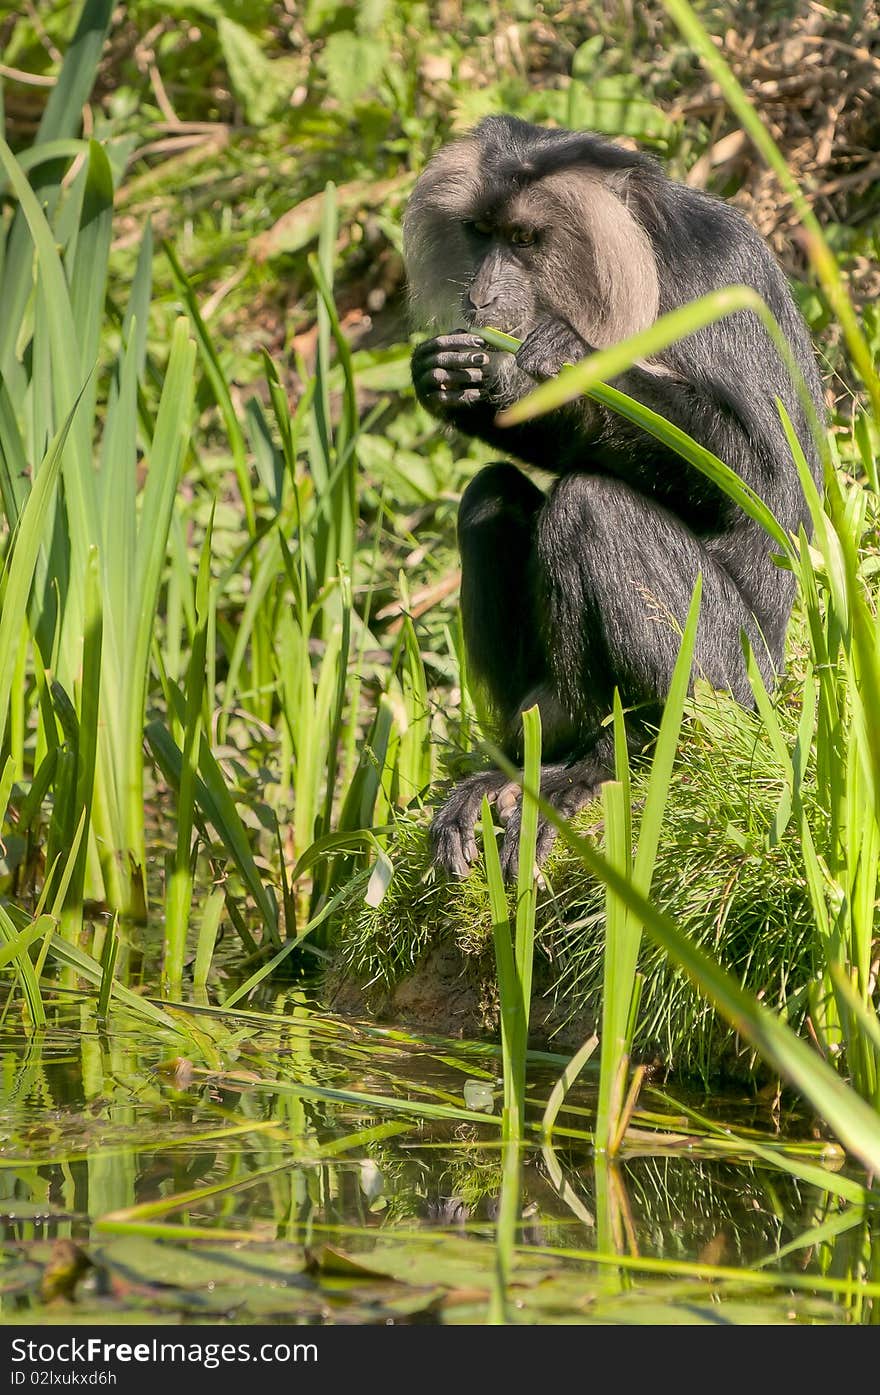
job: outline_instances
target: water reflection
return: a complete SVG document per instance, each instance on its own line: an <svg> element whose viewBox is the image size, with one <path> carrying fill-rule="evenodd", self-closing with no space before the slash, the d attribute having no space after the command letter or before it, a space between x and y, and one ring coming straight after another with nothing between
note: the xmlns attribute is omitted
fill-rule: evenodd
<svg viewBox="0 0 880 1395"><path fill-rule="evenodd" d="M85 1311L162 1311L284 1321L388 1320L389 1278L397 1285L394 1320L481 1320L481 1290L490 1275L501 1166L499 1119L465 1103L497 1097L499 1061L491 1044L434 1041L322 1014L299 992L276 998L271 1011L231 1013L169 1007L167 1027L117 1013L109 1033L99 1030L92 997L67 992L50 1003L50 1026L39 1034L8 1018L0 1030L0 1206L3 1246L0 1316L13 1321L70 1301ZM766 1162L715 1153L710 1139L673 1150L668 1140L652 1154L641 1129L638 1153L613 1165L594 1159L589 1132L595 1101L589 1080L570 1095L558 1121L554 1150L568 1193L561 1194L538 1137L524 1158L522 1216L516 1276L525 1320L632 1320L632 1312L653 1312L645 1321L709 1320L720 1299L728 1320L829 1320L872 1319L876 1250L867 1221L827 1193ZM537 1120L557 1069L545 1061L529 1077ZM730 1099L715 1107L736 1124L760 1123L760 1105ZM794 1289L774 1285L775 1256L790 1244ZM765 1264L765 1277L737 1284L723 1273ZM857 1296L826 1292L828 1275L853 1279ZM242 1253L262 1258L242 1274ZM645 1279L651 1263L664 1282Z"/></svg>

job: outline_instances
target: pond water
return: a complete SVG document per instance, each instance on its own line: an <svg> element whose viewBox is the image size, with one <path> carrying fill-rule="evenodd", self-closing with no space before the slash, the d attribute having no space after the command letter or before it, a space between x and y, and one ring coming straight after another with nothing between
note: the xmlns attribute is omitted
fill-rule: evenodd
<svg viewBox="0 0 880 1395"><path fill-rule="evenodd" d="M485 1322L495 1275L495 1224L501 1171L499 1055L493 1045L421 1037L328 1014L299 990L279 992L263 1012L238 1012L163 1003L153 1020L116 1010L103 1031L93 997L72 989L47 999L49 1025L37 1032L11 1007L0 1027L0 1259L0 1322L93 1320L316 1323ZM536 1127L524 1152L522 1216L507 1308L509 1322L847 1322L873 1320L876 1303L876 1254L856 1178L849 1198L838 1152L817 1141L809 1118L764 1099L692 1097L646 1085L620 1159L610 1165L592 1149L596 1076L587 1074L567 1095L549 1147ZM536 1053L528 1078L536 1126L564 1060Z"/></svg>

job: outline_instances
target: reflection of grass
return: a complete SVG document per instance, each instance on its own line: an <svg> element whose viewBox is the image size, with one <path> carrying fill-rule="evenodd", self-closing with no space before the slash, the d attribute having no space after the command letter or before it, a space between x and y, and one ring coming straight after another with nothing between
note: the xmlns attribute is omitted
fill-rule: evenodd
<svg viewBox="0 0 880 1395"><path fill-rule="evenodd" d="M15 1304L0 1321L42 1321L52 1293L71 1299L82 1319L148 1321L174 1316L206 1321L397 1321L423 1311L444 1322L483 1322L493 1281L493 1234L501 1172L496 1119L445 1118L430 1123L371 1102L362 1085L409 1101L429 1059L433 1086L453 1099L486 1055L470 1044L431 1042L301 1012L294 1001L279 1002L277 1015L178 1010L173 1030L118 1013L116 1030L97 1036L89 999L49 1000L50 1027L37 1037L6 1027L7 1068L18 1090L8 1105L0 1257ZM840 1319L846 1281L791 1270L735 1273L711 1268L729 1257L709 1246L722 1229L734 1255L770 1264L780 1233L795 1233L807 1204L822 1214L822 1196L768 1167L754 1169L701 1159L698 1144L676 1159L628 1159L620 1169L644 1261L624 1284L609 1284L609 1255L594 1255L592 1231L584 1231L553 1191L532 1144L525 1149L522 1219L512 1263L516 1297L510 1321L609 1320L709 1320L718 1302L726 1320ZM592 1204L591 1144L586 1136L566 1138L561 1155L579 1191ZM544 1070L529 1075L529 1095L538 1110L552 1078ZM591 1097L574 1088L565 1109L589 1109ZM69 1071L71 1042L79 1026L80 1071ZM185 1031L193 1060L179 1057ZM214 1066L198 1067L201 1050Z"/></svg>
<svg viewBox="0 0 880 1395"><path fill-rule="evenodd" d="M685 930L767 1003L785 1009L796 1025L804 1018L803 990L813 974L811 916L795 837L791 828L771 847L769 833L783 787L782 775L758 720L720 695L701 694L691 705L691 717L673 776L653 882L653 897ZM423 821L408 817L398 823L391 853L396 872L384 902L376 909L361 905L344 919L339 946L341 970L365 982L392 986L411 972L439 937L452 942L479 980L491 965L491 916L481 864L464 884L435 881L428 868ZM600 1004L605 907L604 890L567 849L557 844L546 866L547 887L539 909L539 981L545 992L556 995L566 1015L596 1019ZM723 1060L729 1068L739 1048L733 1032L714 1013L690 982L658 950L645 945L639 962L646 975L636 1052L659 1052L681 1072L710 1076ZM602 841L596 805L579 817L582 830ZM793 735L797 714L782 701L777 712L784 729ZM643 796L647 772L637 769L632 777L637 811ZM804 786L805 804L815 809L815 787L809 773Z"/></svg>

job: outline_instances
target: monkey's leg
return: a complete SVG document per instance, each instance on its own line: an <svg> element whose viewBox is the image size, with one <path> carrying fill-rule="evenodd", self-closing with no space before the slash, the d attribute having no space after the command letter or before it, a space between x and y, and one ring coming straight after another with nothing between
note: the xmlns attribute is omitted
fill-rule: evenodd
<svg viewBox="0 0 880 1395"><path fill-rule="evenodd" d="M506 731L514 730L525 696L546 678L546 666L540 647L533 591L535 521L546 497L515 466L499 463L485 467L468 486L461 501L458 522L458 538L462 561L461 605L466 652L471 671L485 689ZM435 817L429 835L434 861L454 877L465 878L478 854L474 834L484 795L494 798L509 782L506 776L492 770L471 776L457 786Z"/></svg>
<svg viewBox="0 0 880 1395"><path fill-rule="evenodd" d="M458 518L458 543L462 562L461 607L465 645L470 671L486 689L494 709L506 727L519 712L521 699L546 676L546 663L540 643L539 620L534 598L534 546L536 521L547 497L510 463L495 463L484 468L469 484L461 500Z"/></svg>
<svg viewBox="0 0 880 1395"><path fill-rule="evenodd" d="M625 708L636 707L654 721L667 695L697 574L704 577L692 675L705 677L714 687L729 689L739 702L752 704L740 639L741 630L746 630L766 679L773 673L757 625L731 578L681 520L622 482L604 477L572 473L559 481L537 521L535 548L537 592L553 691L560 704L585 736L569 763L546 766L542 772L542 794L568 817L598 793L599 784L613 773L613 739L599 724L612 707L614 687L618 687ZM516 874L522 809L517 805L508 818L501 856L506 877ZM545 855L554 838L552 826L540 821L538 855ZM647 735L637 715L627 720L632 742L641 745Z"/></svg>

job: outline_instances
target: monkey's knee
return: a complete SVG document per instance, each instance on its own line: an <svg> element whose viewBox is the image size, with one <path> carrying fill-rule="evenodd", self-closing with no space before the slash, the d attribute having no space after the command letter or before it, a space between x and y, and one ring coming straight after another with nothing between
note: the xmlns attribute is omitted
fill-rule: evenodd
<svg viewBox="0 0 880 1395"><path fill-rule="evenodd" d="M534 518L544 501L544 495L520 470L507 462L496 462L483 468L468 485L462 497L458 517L459 540L466 543L468 536L489 530L493 532L500 527L512 526L521 530L530 530Z"/></svg>
<svg viewBox="0 0 880 1395"><path fill-rule="evenodd" d="M605 550L617 536L623 542L630 538L638 521L635 515L644 512L644 499L640 502L630 487L618 480L604 476L583 474L574 472L561 478L555 487L542 514L539 527L539 543L545 551L577 545L579 550L599 545Z"/></svg>
<svg viewBox="0 0 880 1395"><path fill-rule="evenodd" d="M599 592L603 598L631 578L633 549L638 549L640 530L629 514L623 494L629 491L618 482L597 476L570 474L559 481L538 518L535 533L535 551L538 585L548 603L555 594L563 609L588 607ZM566 615L562 623L567 626L570 618Z"/></svg>

